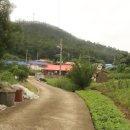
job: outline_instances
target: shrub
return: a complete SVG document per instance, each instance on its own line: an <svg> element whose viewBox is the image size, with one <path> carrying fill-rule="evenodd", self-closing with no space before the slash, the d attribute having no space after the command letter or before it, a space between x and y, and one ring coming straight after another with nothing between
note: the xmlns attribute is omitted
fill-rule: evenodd
<svg viewBox="0 0 130 130"><path fill-rule="evenodd" d="M11 72L7 71L5 71L1 73L0 76L0 81L3 82L8 82L12 84L16 83L15 77L14 76Z"/></svg>
<svg viewBox="0 0 130 130"><path fill-rule="evenodd" d="M10 66L10 70L12 73L17 69L24 70L24 71L29 73L29 70L26 66L22 65L12 64L14 65Z"/></svg>
<svg viewBox="0 0 130 130"><path fill-rule="evenodd" d="M11 69L10 68L10 72L11 72L16 76L18 77L18 80L22 80L21 81L26 79L28 77L29 73L29 71L27 67L22 65L13 65Z"/></svg>
<svg viewBox="0 0 130 130"><path fill-rule="evenodd" d="M117 72L124 72L124 71L127 66L126 64L119 64L117 67Z"/></svg>
<svg viewBox="0 0 130 130"><path fill-rule="evenodd" d="M18 69L24 70L24 71L29 73L29 68L28 70L27 66L23 65L18 65Z"/></svg>
<svg viewBox="0 0 130 130"><path fill-rule="evenodd" d="M13 74L18 77L18 80L22 81L26 79L28 76L28 72L25 71L20 69L15 69L17 70L14 70Z"/></svg>
<svg viewBox="0 0 130 130"><path fill-rule="evenodd" d="M85 89L85 87L89 86L92 80L92 76L95 70L95 67L89 64L83 62L81 63L77 63L76 61L75 65L74 65L72 70L68 73L68 77L76 84L81 88L79 89Z"/></svg>
<svg viewBox="0 0 130 130"><path fill-rule="evenodd" d="M126 73L130 73L130 67L126 67L124 71Z"/></svg>

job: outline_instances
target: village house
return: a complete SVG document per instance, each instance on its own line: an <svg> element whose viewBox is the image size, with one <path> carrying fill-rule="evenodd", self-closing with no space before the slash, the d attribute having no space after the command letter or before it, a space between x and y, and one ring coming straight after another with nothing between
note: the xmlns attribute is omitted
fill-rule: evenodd
<svg viewBox="0 0 130 130"><path fill-rule="evenodd" d="M43 71L45 75L58 75L60 70L60 65L48 64L47 66L43 68ZM68 65L64 64L62 65L61 66L61 72L63 76L65 74L72 69L72 65Z"/></svg>
<svg viewBox="0 0 130 130"><path fill-rule="evenodd" d="M48 63L47 62L37 61L29 61L28 65L29 63L29 68L33 70L38 70L36 71L41 70L42 70L44 66L45 67Z"/></svg>

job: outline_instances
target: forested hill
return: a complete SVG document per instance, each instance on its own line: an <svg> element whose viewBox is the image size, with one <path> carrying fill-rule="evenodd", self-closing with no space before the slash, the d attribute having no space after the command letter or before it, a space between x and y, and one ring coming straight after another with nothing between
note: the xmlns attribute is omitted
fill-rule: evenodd
<svg viewBox="0 0 130 130"><path fill-rule="evenodd" d="M77 38L66 32L58 28L44 23L34 22L18 22L16 23L12 23L12 39L13 47L10 49L11 53L16 54L21 57L25 57L25 52L28 48L28 55L30 59L36 59L37 55L37 51L38 53L38 57L41 58L48 58L52 60L58 60L59 58L57 54L59 54L59 48L57 48L57 45L59 45L59 42L62 37L63 41L63 57L64 61L69 61L75 58L80 58L89 59L94 62L97 62L102 60L106 62L107 63L112 63L115 56L127 53L127 52L117 50L113 48L104 46L99 44L93 43L89 41L85 41Z"/></svg>

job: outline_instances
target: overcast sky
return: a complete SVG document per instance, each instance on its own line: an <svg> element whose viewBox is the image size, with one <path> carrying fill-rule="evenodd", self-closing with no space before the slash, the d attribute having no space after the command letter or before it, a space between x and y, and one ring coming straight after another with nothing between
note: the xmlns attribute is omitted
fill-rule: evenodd
<svg viewBox="0 0 130 130"><path fill-rule="evenodd" d="M70 33L79 38L106 45L107 46L115 47L115 48L128 51L130 52L130 46L129 48L130 38L130 0L11 0L9 1L13 3L17 6L16 7L12 13L11 15L11 19L12 21L19 20L29 20L27 21L33 20L38 21L45 22L52 25L57 26Z"/></svg>

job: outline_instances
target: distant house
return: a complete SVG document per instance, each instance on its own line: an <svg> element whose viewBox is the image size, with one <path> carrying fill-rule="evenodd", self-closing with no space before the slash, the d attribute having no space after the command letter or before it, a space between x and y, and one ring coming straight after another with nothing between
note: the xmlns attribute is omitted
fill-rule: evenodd
<svg viewBox="0 0 130 130"><path fill-rule="evenodd" d="M43 71L45 75L58 75L60 70L60 65L48 64L47 66L43 68ZM63 64L62 66L61 64L61 72L64 76L64 74L72 69L72 65L67 65Z"/></svg>
<svg viewBox="0 0 130 130"><path fill-rule="evenodd" d="M38 66L40 65L35 64L31 64L29 67L30 69L35 70L42 70L43 67Z"/></svg>
<svg viewBox="0 0 130 130"><path fill-rule="evenodd" d="M7 64L14 64L23 65L27 65L26 62L21 60L22 61L18 61L8 60L4 62Z"/></svg>
<svg viewBox="0 0 130 130"><path fill-rule="evenodd" d="M76 63L72 62L65 62L66 65L74 65Z"/></svg>
<svg viewBox="0 0 130 130"><path fill-rule="evenodd" d="M50 64L53 62L47 59L38 59L40 60L36 60L34 61L42 62Z"/></svg>
<svg viewBox="0 0 130 130"><path fill-rule="evenodd" d="M42 70L43 68L44 67L48 65L48 63L47 62L35 61L29 61L28 63L30 68L33 70Z"/></svg>
<svg viewBox="0 0 130 130"><path fill-rule="evenodd" d="M112 68L114 66L111 64L105 64L105 67L108 68Z"/></svg>

